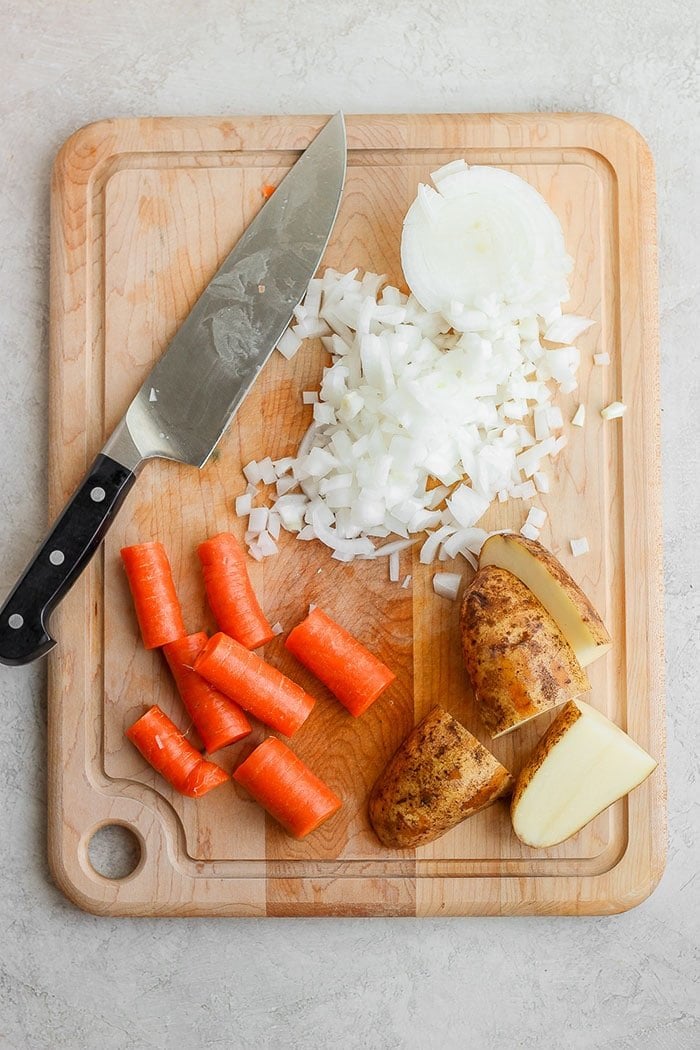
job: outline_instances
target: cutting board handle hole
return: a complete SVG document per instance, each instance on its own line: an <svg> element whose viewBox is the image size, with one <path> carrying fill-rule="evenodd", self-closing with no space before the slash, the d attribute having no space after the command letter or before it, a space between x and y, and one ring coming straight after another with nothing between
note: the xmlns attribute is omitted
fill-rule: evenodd
<svg viewBox="0 0 700 1050"><path fill-rule="evenodd" d="M140 841L136 834L126 825L113 823L101 826L92 835L88 844L88 855L91 866L97 874L111 880L120 880L126 878L134 872L141 862L142 852Z"/></svg>

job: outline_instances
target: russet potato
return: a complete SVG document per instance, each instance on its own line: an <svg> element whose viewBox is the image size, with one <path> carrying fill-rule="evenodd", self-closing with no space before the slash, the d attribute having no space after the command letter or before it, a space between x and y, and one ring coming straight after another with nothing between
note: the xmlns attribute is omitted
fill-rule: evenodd
<svg viewBox="0 0 700 1050"><path fill-rule="evenodd" d="M615 724L585 702L578 700L566 705L552 723L518 777L511 805L511 816L515 834L527 845L544 848L556 845L575 834L596 816L645 780L657 766L656 761Z"/></svg>
<svg viewBox="0 0 700 1050"><path fill-rule="evenodd" d="M574 698L589 688L588 680L572 649L550 615L525 584L508 571L489 564L479 570L464 595L460 616L463 657L483 722L493 738L507 733L538 715Z"/></svg>
<svg viewBox="0 0 700 1050"><path fill-rule="evenodd" d="M420 722L400 747L374 785L369 800L370 821L380 841L387 847L399 849L416 847L434 840L456 825L510 792L513 782L509 773L483 745L445 710L437 706Z"/></svg>
<svg viewBox="0 0 700 1050"><path fill-rule="evenodd" d="M479 559L479 569L492 565L507 570L527 586L552 617L574 651L581 666L585 667L609 651L612 644L610 636L600 615L578 585L551 552L541 544L517 534L493 534L484 542Z"/></svg>

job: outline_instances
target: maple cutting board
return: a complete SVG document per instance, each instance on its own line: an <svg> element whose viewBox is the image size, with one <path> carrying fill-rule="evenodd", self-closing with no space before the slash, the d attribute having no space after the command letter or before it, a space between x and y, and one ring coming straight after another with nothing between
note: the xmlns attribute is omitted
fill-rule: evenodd
<svg viewBox="0 0 700 1050"><path fill-rule="evenodd" d="M552 492L533 501L549 512L542 536L600 609L614 637L614 651L591 667L592 700L660 761L650 780L556 849L532 850L514 838L505 803L496 804L420 850L390 851L378 844L367 823L366 798L374 779L417 720L439 701L487 744L460 664L457 605L432 594L432 567L419 566L416 553L402 553L401 575L414 578L407 589L388 582L386 564L334 562L325 548L284 535L280 555L250 566L254 586L271 620L292 628L314 601L349 628L396 671L397 683L360 719L355 720L287 654L278 638L264 655L319 698L312 716L291 742L294 749L343 799L343 811L303 842L291 840L232 782L197 801L175 795L124 738L124 728L155 702L185 729L188 723L159 653L142 650L119 558L119 546L157 538L168 547L189 630L212 629L194 548L200 540L224 529L243 534L232 504L245 485L240 469L249 459L292 454L311 417L300 392L317 386L325 358L319 343L306 345L291 363L275 353L204 471L165 462L148 463L101 550L53 619L59 645L50 658L49 735L49 854L56 883L80 906L98 913L146 915L350 915L595 914L622 911L644 900L661 876L665 850L665 805L655 213L652 163L647 147L631 127L606 115L492 115L351 116L347 186L325 263L343 271L359 265L400 282L399 249L402 218L428 172L455 158L513 169L541 191L561 220L574 265L570 310L594 317L598 323L581 337L580 391L559 399L568 421L580 399L588 408L584 429L566 428L570 443L549 470ZM262 204L262 184L278 182L323 123L322 117L108 120L78 131L58 154L52 188L50 483L52 514L58 511L226 253ZM123 824L139 837L141 862L129 877L112 881L92 869L87 845L97 828ZM491 745L498 758L516 772L552 717L548 715ZM486 528L520 527L531 502L512 501L489 510ZM230 771L264 734L258 726L253 737L215 756ZM629 405L624 420L604 423L598 409L617 398ZM568 540L586 535L591 553L573 560ZM595 351L609 351L611 367L593 366Z"/></svg>

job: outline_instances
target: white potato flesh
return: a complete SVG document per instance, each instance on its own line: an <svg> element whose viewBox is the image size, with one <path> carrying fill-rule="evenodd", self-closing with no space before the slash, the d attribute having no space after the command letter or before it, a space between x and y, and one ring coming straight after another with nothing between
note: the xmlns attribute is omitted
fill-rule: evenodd
<svg viewBox="0 0 700 1050"><path fill-rule="evenodd" d="M610 650L612 643L603 622L591 603L553 555L538 543L523 541L522 537L491 535L482 548L479 561L479 566L493 565L511 572L527 586L549 613L572 648L581 666L586 667Z"/></svg>
<svg viewBox="0 0 700 1050"><path fill-rule="evenodd" d="M538 749L519 777L514 794L511 816L515 833L527 845L538 848L554 846L575 834L601 812L643 782L656 768L657 762L617 726L599 712L579 699L565 707L541 742L544 754Z"/></svg>

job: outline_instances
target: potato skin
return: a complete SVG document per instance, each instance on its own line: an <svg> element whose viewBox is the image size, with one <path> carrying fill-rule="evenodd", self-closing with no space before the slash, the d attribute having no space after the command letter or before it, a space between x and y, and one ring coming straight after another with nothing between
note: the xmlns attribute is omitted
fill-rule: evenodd
<svg viewBox="0 0 700 1050"><path fill-rule="evenodd" d="M460 613L460 623L464 661L484 724L493 737L509 732L524 722L577 696L589 688L588 677L555 622L539 601L519 579L508 571L489 565L479 570L464 596Z"/></svg>
<svg viewBox="0 0 700 1050"><path fill-rule="evenodd" d="M373 787L369 801L370 821L380 841L389 848L402 849L415 847L433 841L454 826L512 790L513 778L489 751L443 708L436 706L415 728L397 751Z"/></svg>

